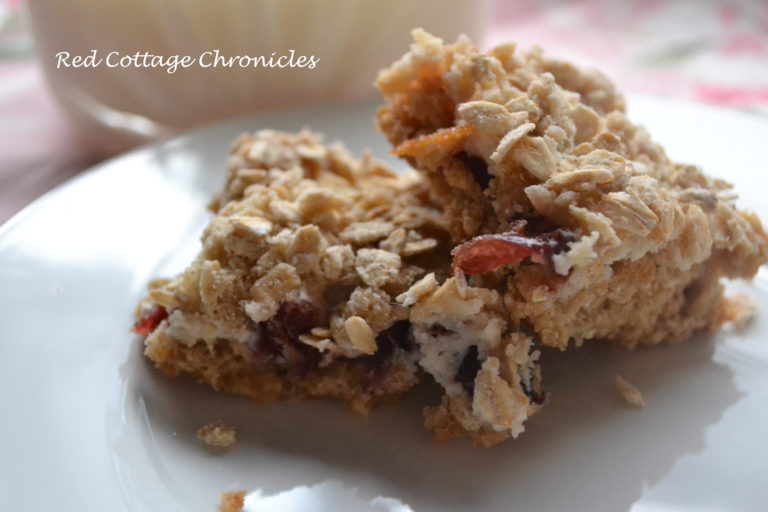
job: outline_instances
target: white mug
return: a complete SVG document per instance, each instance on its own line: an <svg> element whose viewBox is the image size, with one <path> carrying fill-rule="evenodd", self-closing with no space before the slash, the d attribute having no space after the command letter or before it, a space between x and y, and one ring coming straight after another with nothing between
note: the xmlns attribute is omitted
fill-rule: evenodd
<svg viewBox="0 0 768 512"><path fill-rule="evenodd" d="M488 18L488 3L459 0L231 0L215 2L208 0L135 0L120 2L100 0L27 0L29 14L38 54L53 92L90 142L106 152L113 152L206 123L263 109L321 102L351 100L375 94L372 84L378 70L390 64L409 47L411 28L422 27L447 40L453 40L461 33L480 40Z"/></svg>

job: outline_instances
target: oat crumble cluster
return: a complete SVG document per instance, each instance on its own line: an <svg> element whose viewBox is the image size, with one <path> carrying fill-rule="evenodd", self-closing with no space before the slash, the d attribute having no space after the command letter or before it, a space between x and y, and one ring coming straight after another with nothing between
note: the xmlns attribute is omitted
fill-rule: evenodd
<svg viewBox="0 0 768 512"><path fill-rule="evenodd" d="M265 130L238 138L231 149L227 184L211 205L214 215L202 238L203 251L177 278L153 281L137 312L136 332L146 336L146 354L166 374L188 373L216 389L246 395L259 402L310 396L332 396L364 414L376 403L392 400L427 376L443 386L442 402L425 410L425 423L439 440L468 435L486 447L523 432L525 420L544 403L538 346L567 348L595 338L629 348L681 340L749 315L724 298L720 278L751 278L768 257L768 241L758 218L737 209L728 183L702 174L697 168L672 162L646 132L626 119L623 99L604 76L544 56L538 48L524 54L507 44L482 53L463 37L451 45L418 29L411 50L378 77L376 84L385 99L376 120L397 154L418 170L399 176L368 156L356 161L340 146L326 146L312 133L289 134Z"/></svg>

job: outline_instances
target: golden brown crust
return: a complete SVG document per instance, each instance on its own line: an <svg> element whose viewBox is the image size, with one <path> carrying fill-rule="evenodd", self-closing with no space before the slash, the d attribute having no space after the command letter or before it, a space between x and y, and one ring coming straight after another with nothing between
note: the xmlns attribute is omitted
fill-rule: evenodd
<svg viewBox="0 0 768 512"><path fill-rule="evenodd" d="M444 396L440 405L426 408L424 412L425 427L433 432L433 437L436 442L444 442L470 435L475 443L482 445L488 448L513 436L509 430L495 431L486 426L479 427L473 430L466 425L472 421L471 407L465 398Z"/></svg>
<svg viewBox="0 0 768 512"><path fill-rule="evenodd" d="M573 270L569 279L561 282L558 287L552 286L552 281L536 272L517 272L514 278L510 276L506 290L505 301L513 322L532 324L543 344L564 349L571 343L578 345L589 339L601 339L628 348L665 342L680 342L690 337L693 332L712 332L720 326L719 313L722 306L722 287L718 281L723 272L720 267L727 264L728 258L713 258L684 270L669 265L671 249L650 254L635 262L623 260L608 266L597 263L588 267Z"/></svg>
<svg viewBox="0 0 768 512"><path fill-rule="evenodd" d="M349 362L339 361L322 368L311 368L304 373L297 373L271 365L260 365L254 359L247 346L235 341L218 341L212 347L202 341L190 346L165 336L161 333L147 347L146 354L162 372L169 376L177 376L185 372L215 390L247 396L257 403L266 403L315 397L329 397L341 400L356 412L365 415L377 404L390 402L417 382L414 366L404 363L388 371L386 381L377 376L375 367L364 360Z"/></svg>

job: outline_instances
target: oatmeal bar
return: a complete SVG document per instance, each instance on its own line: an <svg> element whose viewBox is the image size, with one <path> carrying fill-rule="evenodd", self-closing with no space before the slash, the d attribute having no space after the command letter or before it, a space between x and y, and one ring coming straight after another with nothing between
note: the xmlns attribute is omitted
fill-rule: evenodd
<svg viewBox="0 0 768 512"><path fill-rule="evenodd" d="M464 37L451 45L418 29L411 50L388 69L381 71L376 84L387 102L378 112L378 125L394 146L394 153L406 159L429 179L435 198L443 204L454 244L453 269L468 275L470 284L499 292L511 325L544 345L561 348L598 338L627 347L682 341L695 332L715 330L722 321L723 294L720 278L751 278L768 255L768 241L757 216L736 209L729 183L705 175L698 168L670 161L663 149L625 115L623 98L602 74L544 56L538 48L522 54L510 43L482 53Z"/></svg>
<svg viewBox="0 0 768 512"><path fill-rule="evenodd" d="M487 439L495 422L517 433L526 417L536 409L539 393L534 354L528 339L516 335L510 339L498 292L460 287L450 278L450 244L444 217L429 198L427 185L415 172L398 176L368 156L356 161L340 146L324 147L312 133L289 134L263 131L236 139L231 152L227 185L211 204L215 214L202 237L203 250L194 262L178 277L150 282L148 297L139 305L134 330L146 336L145 353L166 374L189 373L215 389L247 395L259 402L310 396L329 396L341 399L361 414L379 402L394 398L414 385L421 374L419 366L446 386L449 417L465 415L474 407L484 412L462 429ZM511 398L503 412L493 409L494 392ZM476 404L467 403L467 389L476 389ZM436 330L439 324L455 332L447 338ZM472 357L466 355L467 347L476 347Z"/></svg>
<svg viewBox="0 0 768 512"><path fill-rule="evenodd" d="M183 273L171 280L160 279L150 283L148 297L140 304L135 331L147 335L145 353L164 372L173 375L186 371L215 389L247 395L259 402L307 396L332 396L343 400L353 409L365 413L375 402L391 398L413 386L417 379L417 353L410 335L407 308L397 305L393 299L426 274L425 268L445 267L444 222L426 198L425 186L414 174L398 176L368 156L357 162L341 147L326 147L311 133L290 134L265 131L237 138L231 150L227 184L211 205L215 214L202 237L202 252Z"/></svg>
<svg viewBox="0 0 768 512"><path fill-rule="evenodd" d="M518 349L534 342L562 349L595 338L628 347L682 341L698 331L712 331L728 320L720 278L750 278L767 259L768 241L758 218L736 209L729 184L702 174L696 167L672 162L643 129L632 124L624 113L624 100L602 74L545 57L538 48L522 55L510 44L482 53L463 37L450 46L421 30L415 30L412 50L379 75L376 84L387 100L377 115L378 125L400 155L425 175L451 229L454 280L444 282L439 306L431 307L429 298L413 306L414 337L422 348L422 366L431 361L428 355L438 337L460 354L461 369L472 368L473 384L457 392L455 383L432 372L448 391L442 405L428 412L427 423L441 438L468 433L487 445L519 432L511 418L523 408L512 405L526 391L490 377L508 374L502 354L536 354L535 349ZM502 340L490 354L482 351L482 336L474 333L475 345L451 342L473 325L468 321L448 325L428 313L448 309L451 288L468 290L486 298L485 309L503 326ZM528 392L531 407L540 402L538 370L530 359L511 367L534 383L534 393Z"/></svg>

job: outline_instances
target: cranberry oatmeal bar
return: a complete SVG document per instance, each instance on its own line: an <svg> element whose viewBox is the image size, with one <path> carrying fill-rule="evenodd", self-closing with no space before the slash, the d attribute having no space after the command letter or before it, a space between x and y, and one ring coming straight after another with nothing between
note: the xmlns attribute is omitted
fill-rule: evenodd
<svg viewBox="0 0 768 512"><path fill-rule="evenodd" d="M202 237L202 252L183 273L173 279L150 282L148 297L139 307L136 331L147 336L145 353L166 374L187 372L216 389L247 395L259 402L306 396L331 396L344 400L351 408L365 413L375 401L392 397L410 388L417 381L417 358L408 328L408 310L392 300L426 274L424 267L439 267L437 250L443 231L440 215L423 199L425 187L414 175L399 177L369 157L355 162L342 147L324 147L312 133L289 134L266 131L237 138L230 153L227 185L210 206L215 214Z"/></svg>
<svg viewBox="0 0 768 512"><path fill-rule="evenodd" d="M497 421L516 431L535 409L539 391L529 339L519 335L503 345L515 347L479 367L477 348L471 358L466 347L479 347L481 356L501 345L507 330L500 295L492 290L470 288L450 277L450 245L444 217L430 200L426 183L414 172L398 176L368 156L356 161L340 146L325 146L309 131L294 135L266 130L237 139L232 148L226 187L211 204L214 216L202 237L202 252L179 277L150 282L148 297L139 304L135 331L145 336L145 354L166 374L188 373L215 389L242 394L260 402L311 396L327 396L341 399L357 412L366 413L374 404L394 398L414 385L420 376L419 364L453 392L474 388L479 407L487 409L496 392L515 399ZM453 330L452 347L436 350L428 345L439 325ZM474 430L493 436L488 412L473 421Z"/></svg>
<svg viewBox="0 0 768 512"><path fill-rule="evenodd" d="M695 332L716 330L726 317L720 278L752 278L768 254L768 241L757 216L737 210L729 183L706 176L693 166L672 162L642 128L631 123L624 113L624 100L602 74L543 56L538 48L522 54L510 43L482 53L464 36L451 45L421 30L415 30L412 49L388 69L381 71L376 83L386 101L377 114L378 125L400 155L428 178L434 198L442 204L453 242L453 268L458 278L500 297L496 304L509 324L507 337L531 337L541 344L562 349L595 338L626 347L683 341ZM430 414L433 427L451 432L473 431L474 415L458 413L451 399ZM443 325L432 332L449 340L457 330ZM469 387L462 402L478 399ZM446 303L433 298L435 313ZM418 305L412 316L426 320ZM481 358L482 374L489 363ZM496 432L506 430L492 422Z"/></svg>
<svg viewBox="0 0 768 512"><path fill-rule="evenodd" d="M214 215L202 238L203 250L179 277L151 282L148 297L138 306L135 331L145 336L145 353L165 374L189 373L215 389L242 394L260 402L311 396L336 397L361 413L410 389L426 372L444 388L442 403L425 411L426 424L439 440L466 435L487 446L522 433L525 420L544 402L536 344L563 349L594 338L626 347L681 341L700 331L710 331L736 316L724 298L720 278L751 278L768 257L768 241L757 217L737 210L728 183L705 176L695 167L673 163L645 132L625 118L623 99L604 76L544 57L538 49L519 56L511 44L481 54L465 37L450 46L418 29L412 50L377 78L377 85L386 98L377 122L395 147L421 174L396 175L368 156L356 161L340 146L323 146L312 133L290 134L267 131L242 136L233 144L226 187L211 204Z"/></svg>

